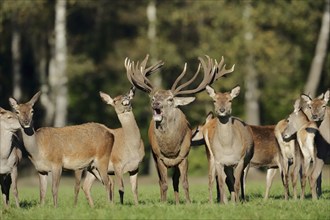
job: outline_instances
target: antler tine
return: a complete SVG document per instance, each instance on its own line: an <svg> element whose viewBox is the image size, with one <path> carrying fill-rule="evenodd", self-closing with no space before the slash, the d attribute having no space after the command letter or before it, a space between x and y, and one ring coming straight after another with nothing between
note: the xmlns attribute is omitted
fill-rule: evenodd
<svg viewBox="0 0 330 220"><path fill-rule="evenodd" d="M181 91L181 90L191 84L196 78L199 73L201 67L201 63L200 65L199 63L198 68L196 72L192 78L190 80L176 88L173 92L173 94L188 94L190 93L189 91L191 90Z"/></svg>
<svg viewBox="0 0 330 220"><path fill-rule="evenodd" d="M207 64L200 56L199 59L200 63L198 67L198 69L193 78L186 83L180 86L175 90L177 95L190 94L197 93L205 89L205 87L211 83L213 81L215 72L215 66L212 59L211 60L209 56L206 56L207 60ZM197 76L202 66L203 70L204 73L202 82L199 84L197 88L191 90L187 90L181 91L180 90L187 86L192 82L194 81Z"/></svg>
<svg viewBox="0 0 330 220"><path fill-rule="evenodd" d="M134 62L135 61L130 61L127 57L125 60L125 65L127 72L127 77L131 84L136 87L148 93L152 91L152 86L144 76L142 71L140 71L138 67L139 63L139 61L136 66Z"/></svg>
<svg viewBox="0 0 330 220"><path fill-rule="evenodd" d="M213 82L217 80L219 78L226 75L227 74L233 72L235 67L235 63L230 69L226 69L226 64L224 64L224 58L223 55L219 64L216 64L216 70L215 77L213 81Z"/></svg>
<svg viewBox="0 0 330 220"><path fill-rule="evenodd" d="M180 80L181 80L186 73L187 66L187 62L186 64L185 62L183 70L177 79L176 79L171 88L172 92L173 91L177 90L175 88Z"/></svg>
<svg viewBox="0 0 330 220"><path fill-rule="evenodd" d="M127 57L125 60L125 66L127 70L127 77L131 84L144 91L148 93L152 91L153 87L150 81L146 76L150 75L151 74L163 66L164 63L161 61L159 61L155 64L151 66L146 69L146 65L149 57L148 53L140 65L139 60L135 65L134 61L130 61Z"/></svg>

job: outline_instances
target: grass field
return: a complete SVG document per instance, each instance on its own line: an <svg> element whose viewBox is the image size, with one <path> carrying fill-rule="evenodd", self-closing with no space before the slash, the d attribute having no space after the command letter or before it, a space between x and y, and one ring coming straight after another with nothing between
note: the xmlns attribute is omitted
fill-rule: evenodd
<svg viewBox="0 0 330 220"><path fill-rule="evenodd" d="M20 209L15 208L13 198L11 196L11 209L5 210L1 206L1 220L10 219L330 219L330 183L328 179L323 181L323 195L318 201L312 201L308 185L307 193L307 197L304 201L296 200L283 201L283 188L281 182L277 179L274 183L271 190L271 196L268 201L264 201L263 198L265 187L265 179L248 181L246 188L247 201L243 203L235 204L220 205L216 203L212 204L208 204L208 190L206 177L193 177L189 178L190 184L190 195L192 200L192 204L185 204L184 199L183 191L180 192L181 204L175 206L173 192L170 180L168 194L168 202L164 203L159 203L159 190L157 178L141 178L139 188L139 195L140 203L137 207L133 203L133 199L129 183L125 182L125 187L124 205L120 205L118 193L115 194L115 204L110 204L106 203L104 187L98 183L93 186L92 193L95 204L95 209L90 208L84 196L83 192L80 192L77 208L73 206L73 178L62 178L59 191L59 207L54 209L50 188L51 184L48 185L48 189L45 206L41 207L39 204L39 191L37 181L32 182L23 180L19 182ZM125 176L126 181L129 179Z"/></svg>

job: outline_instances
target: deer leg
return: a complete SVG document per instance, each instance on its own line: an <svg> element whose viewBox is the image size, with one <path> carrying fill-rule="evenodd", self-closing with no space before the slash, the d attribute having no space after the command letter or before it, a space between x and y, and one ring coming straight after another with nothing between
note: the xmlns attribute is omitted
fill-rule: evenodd
<svg viewBox="0 0 330 220"><path fill-rule="evenodd" d="M301 194L300 199L303 200L305 196L306 179L307 177L309 166L310 161L308 159L304 159L303 161L302 168L301 185Z"/></svg>
<svg viewBox="0 0 330 220"><path fill-rule="evenodd" d="M297 199L297 183L300 167L300 163L299 163L296 161L294 165L294 166L293 170L291 174L291 178L293 190L293 197L296 201Z"/></svg>
<svg viewBox="0 0 330 220"><path fill-rule="evenodd" d="M283 168L282 169L281 175L282 179L283 187L284 185L284 190L285 200L288 200L289 195L289 191L288 180L289 179L288 175L289 165L288 160L283 158L282 165Z"/></svg>
<svg viewBox="0 0 330 220"><path fill-rule="evenodd" d="M130 172L129 171L130 177L131 189L134 197L134 201L135 205L138 205L138 180L137 182L138 178L137 179L138 175L138 168L137 170Z"/></svg>
<svg viewBox="0 0 330 220"><path fill-rule="evenodd" d="M20 207L19 202L18 194L17 183L17 177L18 175L17 170L17 166L16 166L14 167L13 168L11 174L12 184L13 184L12 186L14 187L12 187L15 200L16 206L18 208Z"/></svg>
<svg viewBox="0 0 330 220"><path fill-rule="evenodd" d="M243 186L241 190L242 190L242 199L245 200L245 196L246 184L246 180L248 172L250 167L250 162L245 168L243 172L244 172L243 177L241 181L242 182L242 186Z"/></svg>
<svg viewBox="0 0 330 220"><path fill-rule="evenodd" d="M215 170L214 161L213 157L212 160L210 157L209 162L209 171L208 176L209 184L208 182L209 198L209 203L213 203L212 193L214 180L215 178ZM218 198L220 202L220 196L217 195L217 200ZM218 187L217 185L217 192L219 192ZM218 186L218 181L217 184Z"/></svg>
<svg viewBox="0 0 330 220"><path fill-rule="evenodd" d="M165 202L167 199L167 192L168 188L167 179L167 168L159 158L158 158L153 154L156 167L159 179L160 193L160 198L161 202Z"/></svg>
<svg viewBox="0 0 330 220"><path fill-rule="evenodd" d="M93 200L90 193L90 190L94 181L96 178L89 170L87 173L86 171L86 176L82 186L82 190L83 190L90 206L91 207L93 208L94 206Z"/></svg>
<svg viewBox="0 0 330 220"><path fill-rule="evenodd" d="M271 168L270 167L267 171L266 178L266 189L265 193L264 200L267 200L269 196L270 189L272 185L273 179L276 173L277 169Z"/></svg>
<svg viewBox="0 0 330 220"><path fill-rule="evenodd" d="M239 200L239 193L241 186L241 181L244 169L244 157L237 165L234 172L235 182L234 188L235 194L235 202L238 202Z"/></svg>
<svg viewBox="0 0 330 220"><path fill-rule="evenodd" d="M1 188L2 195L4 207L7 208L9 207L9 195L10 191L11 179L10 175L4 174L0 174L0 178Z"/></svg>
<svg viewBox="0 0 330 220"><path fill-rule="evenodd" d="M106 191L106 195L108 202L111 202L111 190L112 180L108 175L108 164L109 158L103 158L104 161L99 161L99 163L97 165L97 169L99 173L101 180L101 181L104 185Z"/></svg>
<svg viewBox="0 0 330 220"><path fill-rule="evenodd" d="M59 206L58 205L58 190L61 176L62 170L62 168L60 167L53 167L52 172L52 188L53 202L55 207Z"/></svg>
<svg viewBox="0 0 330 220"><path fill-rule="evenodd" d="M120 203L123 204L124 192L124 188L123 177L122 168L120 167L115 167L115 174L118 184L119 189L118 190L120 198Z"/></svg>
<svg viewBox="0 0 330 220"><path fill-rule="evenodd" d="M47 177L48 173L44 172L40 172L38 173L39 175L40 194L40 204L43 205L45 204L45 199L47 188Z"/></svg>
<svg viewBox="0 0 330 220"><path fill-rule="evenodd" d="M235 202L235 188L234 183L235 185L235 179L234 174L233 167L226 167L225 165L224 170L224 171L226 175L225 182L229 191L231 195L231 201L234 202Z"/></svg>
<svg viewBox="0 0 330 220"><path fill-rule="evenodd" d="M174 191L175 201L176 204L179 204L179 185L180 171L178 167L179 166L175 166L174 168L174 172L172 178L172 182Z"/></svg>
<svg viewBox="0 0 330 220"><path fill-rule="evenodd" d="M316 183L317 179L322 171L323 165L324 165L324 161L323 160L316 157L314 162L315 164L315 166L310 176L310 184L312 195L312 199L315 200L318 198L316 190Z"/></svg>
<svg viewBox="0 0 330 220"><path fill-rule="evenodd" d="M74 206L76 206L77 205L78 195L79 194L80 186L82 175L83 170L77 170L73 173L75 173L75 186L74 191L75 195L74 200Z"/></svg>
<svg viewBox="0 0 330 220"><path fill-rule="evenodd" d="M225 184L226 175L224 171L224 166L220 164L217 164L216 168L217 174L216 174L218 178L219 187L220 195L221 195L220 199L220 203L222 203L227 204L228 202L227 196L226 195L224 186Z"/></svg>
<svg viewBox="0 0 330 220"><path fill-rule="evenodd" d="M322 172L320 172L320 174L317 179L316 189L317 191L317 196L320 197L322 193L322 187L321 189L322 185Z"/></svg>
<svg viewBox="0 0 330 220"><path fill-rule="evenodd" d="M188 172L188 161L186 157L178 166L180 171L180 177L181 181L185 194L186 203L191 203L189 192Z"/></svg>

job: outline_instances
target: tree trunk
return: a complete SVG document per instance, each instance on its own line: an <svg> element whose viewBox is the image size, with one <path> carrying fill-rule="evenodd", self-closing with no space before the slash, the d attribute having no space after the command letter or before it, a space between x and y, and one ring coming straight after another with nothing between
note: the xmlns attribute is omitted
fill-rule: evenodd
<svg viewBox="0 0 330 220"><path fill-rule="evenodd" d="M13 83L13 97L14 97L18 100L20 100L22 96L21 79L21 67L20 69L21 61L21 52L20 48L21 36L19 31L17 27L18 26L14 24L12 36L11 46L12 58L12 63Z"/></svg>
<svg viewBox="0 0 330 220"><path fill-rule="evenodd" d="M147 7L146 11L148 20L148 38L150 42L150 46L151 62L154 63L158 60L157 45L156 40L157 42L157 31L156 27L157 15L157 10L156 5L154 0L150 0ZM153 157L151 153L150 152L149 165L149 175L154 176L157 174L156 170ZM161 86L162 80L161 75L159 74L154 74L150 77L152 77L152 82L154 86L159 88Z"/></svg>
<svg viewBox="0 0 330 220"><path fill-rule="evenodd" d="M318 86L321 78L321 75L324 61L326 56L329 37L330 21L330 0L325 0L325 9L323 14L322 23L316 47L315 53L309 73L309 75L304 89L304 93L308 94L312 97L316 96Z"/></svg>
<svg viewBox="0 0 330 220"><path fill-rule="evenodd" d="M68 81L66 73L66 60L67 62L66 53L67 50L66 45L66 0L57 0L55 8L55 35L54 56L54 60L50 61L49 74L49 82L51 89L53 100L52 100L55 105L54 112L54 127L61 127L66 124L67 116L67 104L68 106L67 95L68 91L67 84Z"/></svg>
<svg viewBox="0 0 330 220"><path fill-rule="evenodd" d="M246 59L246 67L245 90L246 88L245 95L245 101L246 123L253 125L259 125L260 123L259 97L258 80L258 74L256 70L254 65L255 61L253 49L253 41L254 37L253 32L253 24L251 20L251 12L252 8L251 7L250 2L246 2L246 5L244 9L243 16L245 23L245 43L248 53Z"/></svg>

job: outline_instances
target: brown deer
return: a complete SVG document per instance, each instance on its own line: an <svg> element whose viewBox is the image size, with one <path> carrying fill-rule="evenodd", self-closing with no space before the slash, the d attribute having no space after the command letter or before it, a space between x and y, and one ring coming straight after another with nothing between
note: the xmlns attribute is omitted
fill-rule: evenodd
<svg viewBox="0 0 330 220"><path fill-rule="evenodd" d="M0 182L2 194L3 202L5 208L9 208L9 196L11 184L13 185L13 192L15 199L16 206L19 208L19 203L17 185L17 178L18 174L17 167L19 162L22 158L22 153L18 146L14 143L13 138L15 138L15 132L19 130L21 127L18 120L17 116L15 114L0 107Z"/></svg>
<svg viewBox="0 0 330 220"><path fill-rule="evenodd" d="M241 189L242 191L241 196L244 200L244 193L245 181L250 166L258 168L265 167L267 168L266 184L266 190L264 200L268 199L270 190L274 176L275 176L277 169L280 169L285 190L285 198L288 198L289 193L287 182L288 184L288 178L289 168L288 164L300 164L299 147L294 144L295 140L290 140L284 141L280 132L284 130L285 120L282 120L276 125L254 126L250 125L252 131L254 143L254 153L250 162L247 166L244 172L244 177ZM205 125L201 125L194 129L192 141L193 146L205 144L203 133L204 127L213 117L213 114L208 114ZM296 189L297 175L293 175L299 171L299 166L294 165L291 173L294 192L294 197L297 197ZM211 183L209 185L209 200L212 204L212 187L215 176L215 169L209 174ZM226 178L227 185L230 192L234 192L231 179ZM209 160L210 154L206 146L206 149L209 165L213 163ZM220 202L220 194L217 188L217 201ZM228 178L228 170L224 169Z"/></svg>
<svg viewBox="0 0 330 220"><path fill-rule="evenodd" d="M204 133L205 142L210 153L209 185L209 189L213 189L210 185L213 181L211 178L213 178L212 170L214 169L218 179L220 195L220 203L227 203L227 197L224 189L224 185L226 178L225 167L234 167L234 192L230 194L232 201L238 202L239 198L238 197L242 179L243 179L243 171L250 161L253 155L253 138L251 129L243 122L239 119L231 116L232 108L232 100L237 97L240 91L240 87L238 86L232 89L231 92L221 93L220 92L216 93L212 87L206 85L206 90L210 97L213 98L215 110L217 117L205 124Z"/></svg>
<svg viewBox="0 0 330 220"><path fill-rule="evenodd" d="M254 154L250 162L249 166L258 168L263 167L267 167L266 182L266 189L264 199L267 200L269 196L271 186L275 175L278 169L279 169L282 178L282 182L284 187L284 196L287 200L289 196L289 173L291 176L291 178L293 189L294 198L297 198L297 191L296 187L297 181L297 173L299 170L300 158L300 154L298 146L296 144L295 139L289 139L283 140L281 133L285 128L286 124L286 120L280 120L276 125L254 126L250 126L252 130L253 134L254 144ZM292 168L290 171L290 166Z"/></svg>
<svg viewBox="0 0 330 220"><path fill-rule="evenodd" d="M300 99L297 99L294 105L294 111L288 116L287 121L287 125L282 133L283 139L288 139L295 135L301 151L302 157L301 165L302 165L301 190L301 194L300 198L304 200L306 181L306 179L309 175L310 163L316 160L316 153L315 143L314 139L317 132L318 132L318 128L315 122L309 121L307 116L305 114L301 109ZM316 189L311 188L313 199L316 195ZM313 172L315 164L314 162L311 171Z"/></svg>
<svg viewBox="0 0 330 220"><path fill-rule="evenodd" d="M118 96L112 99L107 93L100 92L100 95L104 102L114 107L122 127L121 128L113 129L111 131L115 137L112 151L109 162L108 171L109 174L115 174L119 185L120 202L123 204L124 189L123 174L128 172L130 175L130 181L132 190L134 197L134 201L137 206L138 202L138 183L137 178L139 165L145 154L143 141L141 138L140 132L133 113L131 102L135 93L135 87L133 87L127 94ZM90 195L90 189L96 177L90 173L87 173L83 186L83 189L86 195ZM86 197L90 198L92 197L88 196Z"/></svg>
<svg viewBox="0 0 330 220"><path fill-rule="evenodd" d="M167 191L168 187L167 180L167 169L174 166L174 172L172 178L176 204L179 204L179 178L182 184L185 194L186 202L190 202L188 178L187 179L188 163L187 157L189 153L192 133L188 122L184 114L178 107L183 106L195 101L195 97L180 97L180 95L188 95L197 93L203 91L206 85L210 84L215 80L224 75L233 71L234 67L232 69L226 70L222 59L219 64L208 57L208 63L200 58L200 64L194 76L188 81L178 86L179 81L186 75L186 63L182 72L173 84L170 90L157 89L153 87L147 76L151 74L150 68L146 69L145 66L149 56L147 56L141 64L132 62L128 59L126 63L128 80L139 89L150 94L153 113L152 119L150 123L148 134L152 149L152 152L159 178L161 201L167 201ZM202 64L204 75L202 82L194 89L183 90L195 80L199 73ZM156 67L163 64L160 60L156 65Z"/></svg>
<svg viewBox="0 0 330 220"><path fill-rule="evenodd" d="M313 171L310 176L310 181L312 189L315 188L314 184L316 184L316 180L319 176L320 181L321 179L320 175L324 164L330 164L330 134L329 130L330 124L330 109L327 105L329 100L330 94L330 90L327 90L323 95L323 93L319 96L313 99L307 95L304 94L300 96L306 103L302 109L310 120L315 121L318 127L319 132L317 132L315 138L315 142L317 150L317 154L314 163L315 163L315 167ZM321 193L321 180L318 184L316 197L312 192L313 199L317 199L318 194L320 197Z"/></svg>
<svg viewBox="0 0 330 220"><path fill-rule="evenodd" d="M106 126L96 123L88 123L80 125L61 127L63 128L47 127L40 128L35 132L33 122L33 106L38 99L41 93L37 92L28 103L18 104L16 100L12 98L9 99L11 105L15 111L20 123L22 132L23 140L26 149L29 154L29 157L39 174L40 194L40 203L44 205L47 186L47 176L50 171L52 174L52 190L54 207L58 206L58 190L62 169L72 170L76 171L76 178L81 174L82 170L86 168L91 169L95 168L98 172L106 189L109 201L110 197L111 182L108 177L107 173L108 163L114 140L113 135ZM77 194L77 187L78 183L76 183L75 189Z"/></svg>

